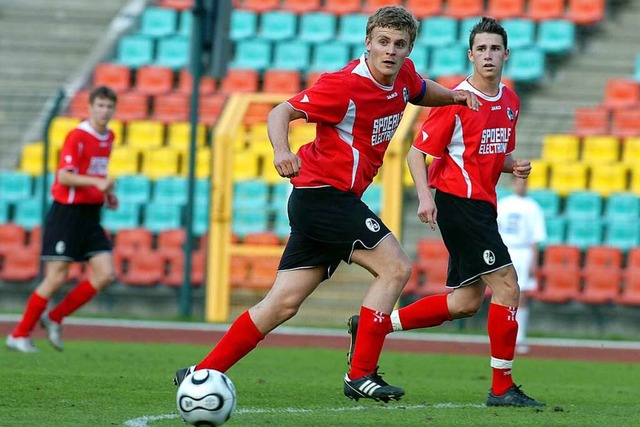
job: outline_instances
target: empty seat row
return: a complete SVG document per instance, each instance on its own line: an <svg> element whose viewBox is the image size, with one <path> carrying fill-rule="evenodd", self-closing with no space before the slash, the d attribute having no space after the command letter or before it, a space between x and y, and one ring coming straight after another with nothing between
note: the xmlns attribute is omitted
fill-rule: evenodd
<svg viewBox="0 0 640 427"><path fill-rule="evenodd" d="M634 155L640 137L627 137L621 138L615 135L589 135L582 137L575 134L551 134L543 136L541 155L542 159L550 162L559 161L581 161L587 164L604 163L614 163L621 162L631 165L635 163L637 159Z"/></svg>

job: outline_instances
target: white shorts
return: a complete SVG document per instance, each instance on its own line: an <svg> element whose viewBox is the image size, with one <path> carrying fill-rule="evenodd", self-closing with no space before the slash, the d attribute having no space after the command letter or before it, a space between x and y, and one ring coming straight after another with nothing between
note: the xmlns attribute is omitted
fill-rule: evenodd
<svg viewBox="0 0 640 427"><path fill-rule="evenodd" d="M534 291L538 289L538 286L536 278L530 275L530 266L533 256L532 248L516 248L518 249L509 248L509 253L518 277L518 283L521 291Z"/></svg>

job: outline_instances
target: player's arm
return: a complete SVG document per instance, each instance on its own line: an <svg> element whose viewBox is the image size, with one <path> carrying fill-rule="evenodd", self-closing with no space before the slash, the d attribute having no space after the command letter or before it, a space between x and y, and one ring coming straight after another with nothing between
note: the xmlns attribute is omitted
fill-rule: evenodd
<svg viewBox="0 0 640 427"><path fill-rule="evenodd" d="M415 148L411 147L407 156L407 162L418 195L419 203L417 214L421 221L428 224L432 230L435 230L437 215L437 210L430 190L428 184L428 180L426 160L426 155L422 152Z"/></svg>
<svg viewBox="0 0 640 427"><path fill-rule="evenodd" d="M115 181L110 178L85 175L81 175L67 169L60 169L58 172L58 182L69 187L89 187L94 186L103 192L113 191L115 183Z"/></svg>
<svg viewBox="0 0 640 427"><path fill-rule="evenodd" d="M288 138L289 130L289 123L294 120L306 117L303 112L296 110L287 102L283 102L270 111L267 124L268 134L270 141L274 151L274 165L280 176L290 178L298 175L301 165L301 159L291 151Z"/></svg>
<svg viewBox="0 0 640 427"><path fill-rule="evenodd" d="M431 80L426 79L426 89L425 93L421 99L417 101L417 105L428 106L442 106L456 104L465 105L474 111L478 111L480 106L482 105L475 94L466 90L451 90Z"/></svg>
<svg viewBox="0 0 640 427"><path fill-rule="evenodd" d="M502 171L504 173L511 173L515 176L519 178L526 179L529 175L531 171L531 165L529 160L518 160L514 159L512 155L508 154L505 158L505 160Z"/></svg>

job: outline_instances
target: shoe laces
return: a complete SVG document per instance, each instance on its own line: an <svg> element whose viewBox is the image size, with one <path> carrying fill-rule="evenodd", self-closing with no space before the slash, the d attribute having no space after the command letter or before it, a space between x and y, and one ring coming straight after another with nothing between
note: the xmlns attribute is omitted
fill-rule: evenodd
<svg viewBox="0 0 640 427"><path fill-rule="evenodd" d="M532 398L525 394L521 389L522 386L520 385L514 385L515 389L515 392L518 396L527 401L534 401L536 400Z"/></svg>
<svg viewBox="0 0 640 427"><path fill-rule="evenodd" d="M376 367L375 371L371 374L371 378L380 384L384 386L385 386L389 385L382 379L383 372L379 372L378 369L380 367Z"/></svg>

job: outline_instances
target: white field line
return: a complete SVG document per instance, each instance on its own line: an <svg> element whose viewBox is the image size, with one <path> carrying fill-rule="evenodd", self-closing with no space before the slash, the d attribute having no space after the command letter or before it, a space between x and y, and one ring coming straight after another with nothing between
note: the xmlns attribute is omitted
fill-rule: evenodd
<svg viewBox="0 0 640 427"><path fill-rule="evenodd" d="M430 405L409 405L377 406L357 406L330 408L295 408L291 407L287 408L240 408L235 411L234 415L251 414L308 414L332 412L362 411L381 410L411 410L428 408L433 409L464 408L484 408L485 404L467 404L445 403ZM143 416L125 421L124 424L127 427L151 427L155 421L180 418L178 414L163 414L152 416Z"/></svg>

